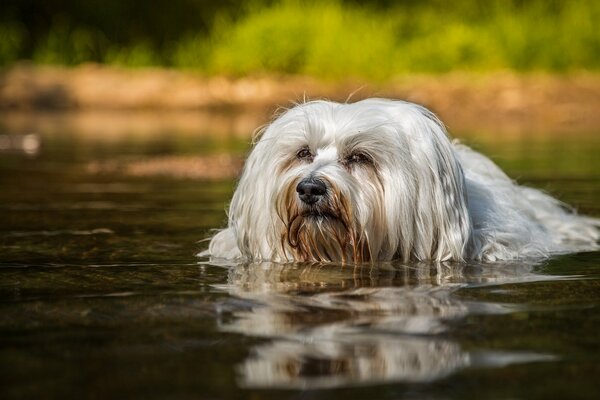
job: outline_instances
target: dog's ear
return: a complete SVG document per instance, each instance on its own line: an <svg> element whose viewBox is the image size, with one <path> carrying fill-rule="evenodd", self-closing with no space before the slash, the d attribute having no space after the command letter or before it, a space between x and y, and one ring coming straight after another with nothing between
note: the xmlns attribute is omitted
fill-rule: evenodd
<svg viewBox="0 0 600 400"><path fill-rule="evenodd" d="M265 234L266 229L262 229L265 222L260 220L259 215L264 215L264 211L268 209L267 188L268 183L265 179L266 174L260 172L265 170L264 164L265 160L259 157L261 144L259 142L250 154L246 162L236 189L229 207L228 216L229 219L228 228L232 230L239 249L242 254L253 259L261 259L263 255L261 252L261 243L265 238L260 236Z"/></svg>
<svg viewBox="0 0 600 400"><path fill-rule="evenodd" d="M468 210L467 197L464 174L442 122L432 113L424 108L420 108L430 144L429 148L430 154L426 155L431 173L431 198L429 202L433 226L434 242L432 258L437 261L462 259L471 234L471 222Z"/></svg>
<svg viewBox="0 0 600 400"><path fill-rule="evenodd" d="M241 176L229 207L228 218L229 218L228 229L231 229L241 253L245 258L255 260L262 260L285 259L285 254L281 254L280 237L280 217L273 211L275 207L275 195L279 190L280 181L276 173L274 161L280 156L275 151L274 141L271 136L267 140L263 138L257 142L247 158Z"/></svg>
<svg viewBox="0 0 600 400"><path fill-rule="evenodd" d="M395 102L393 111L397 131L402 137L405 148L401 149L398 162L402 169L395 172L395 184L400 186L399 198L404 201L388 202L388 206L397 209L393 215L403 216L399 219L391 218L392 223L405 231L400 234L402 238L396 249L396 256L405 260L411 259L444 261L443 260L459 260L463 258L471 233L471 222L469 216L464 175L443 125L433 113L423 107L411 103Z"/></svg>

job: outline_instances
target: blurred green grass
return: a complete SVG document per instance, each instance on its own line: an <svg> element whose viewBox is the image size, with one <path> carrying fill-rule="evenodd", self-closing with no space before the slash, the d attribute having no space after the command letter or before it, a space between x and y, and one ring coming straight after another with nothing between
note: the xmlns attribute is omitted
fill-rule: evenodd
<svg viewBox="0 0 600 400"><path fill-rule="evenodd" d="M600 66L600 36L597 24L600 19L600 2L596 0L553 1L549 0L467 0L452 2L442 0L387 2L367 2L365 6L354 2L285 0L266 2L254 2L233 13L225 11L217 14L206 32L189 30L165 46L159 46L143 36L127 43L114 43L99 29L84 27L58 19L40 39L32 45L29 55L21 48L27 37L27 29L17 21L0 22L0 64L8 65L20 58L31 58L35 63L46 64L74 65L91 61L129 67L166 66L196 71L209 75L222 74L237 76L252 74L303 74L334 80L354 77L372 80L385 80L404 73L442 73L450 71L489 71L502 70L566 72L580 70L597 71Z"/></svg>

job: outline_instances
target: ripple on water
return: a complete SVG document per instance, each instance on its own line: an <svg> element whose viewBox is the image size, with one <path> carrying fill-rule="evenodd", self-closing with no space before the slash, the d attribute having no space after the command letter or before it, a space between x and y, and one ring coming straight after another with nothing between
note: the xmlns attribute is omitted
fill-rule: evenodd
<svg viewBox="0 0 600 400"><path fill-rule="evenodd" d="M225 302L233 298L246 300L224 307L218 321L219 331L266 339L248 349L250 354L236 368L239 384L244 387L325 388L365 385L387 382L426 382L439 379L466 368L492 368L514 364L550 361L557 359L553 354L491 349L468 350L452 337L452 326L470 316L508 315L529 309L526 304L513 304L482 300L463 300L456 292L473 287L495 287L507 284L553 281L563 277L537 273L535 264L477 265L403 265L390 263L373 266L348 266L257 263L229 267L227 283L214 286L230 295Z"/></svg>

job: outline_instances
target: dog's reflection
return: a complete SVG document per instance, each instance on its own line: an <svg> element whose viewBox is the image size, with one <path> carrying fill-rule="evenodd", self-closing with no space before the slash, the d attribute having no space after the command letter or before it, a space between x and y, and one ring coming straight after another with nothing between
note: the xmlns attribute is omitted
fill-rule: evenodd
<svg viewBox="0 0 600 400"><path fill-rule="evenodd" d="M256 263L229 268L228 284L221 287L235 297L244 299L243 306L230 306L220 321L220 330L270 339L252 348L251 353L238 368L241 385L255 387L329 387L390 381L420 382L432 380L448 375L460 368L473 365L473 356L447 337L448 323L471 314L491 314L511 312L516 307L490 302L461 300L454 292L467 285L498 284L516 281L520 282L550 278L532 272L532 266L523 264L498 267L447 265L405 265L385 264L356 267L315 264L290 264Z"/></svg>

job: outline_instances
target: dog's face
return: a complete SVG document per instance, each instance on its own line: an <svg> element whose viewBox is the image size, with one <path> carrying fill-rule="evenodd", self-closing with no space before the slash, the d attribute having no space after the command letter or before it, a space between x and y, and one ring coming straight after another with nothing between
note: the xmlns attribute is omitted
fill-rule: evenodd
<svg viewBox="0 0 600 400"><path fill-rule="evenodd" d="M286 228L282 237L282 247L288 247L296 260L345 260L363 261L371 259L369 243L374 240L371 235L383 228L380 224L385 218L383 214L384 179L380 173L386 158L382 149L375 149L369 141L369 135L355 128L351 130L334 129L308 130L309 134L298 137L294 148L288 148L285 162L277 166L277 174L280 178L280 189L274 194L275 210Z"/></svg>
<svg viewBox="0 0 600 400"><path fill-rule="evenodd" d="M303 104L289 110L268 126L249 157L231 205L230 217L242 254L251 259L357 262L398 258L446 258L450 258L463 250L468 236L469 223L464 202L463 177L443 128L430 112L413 104L380 100L370 100L351 104L342 104L322 101ZM448 229L457 229L448 235Z"/></svg>

